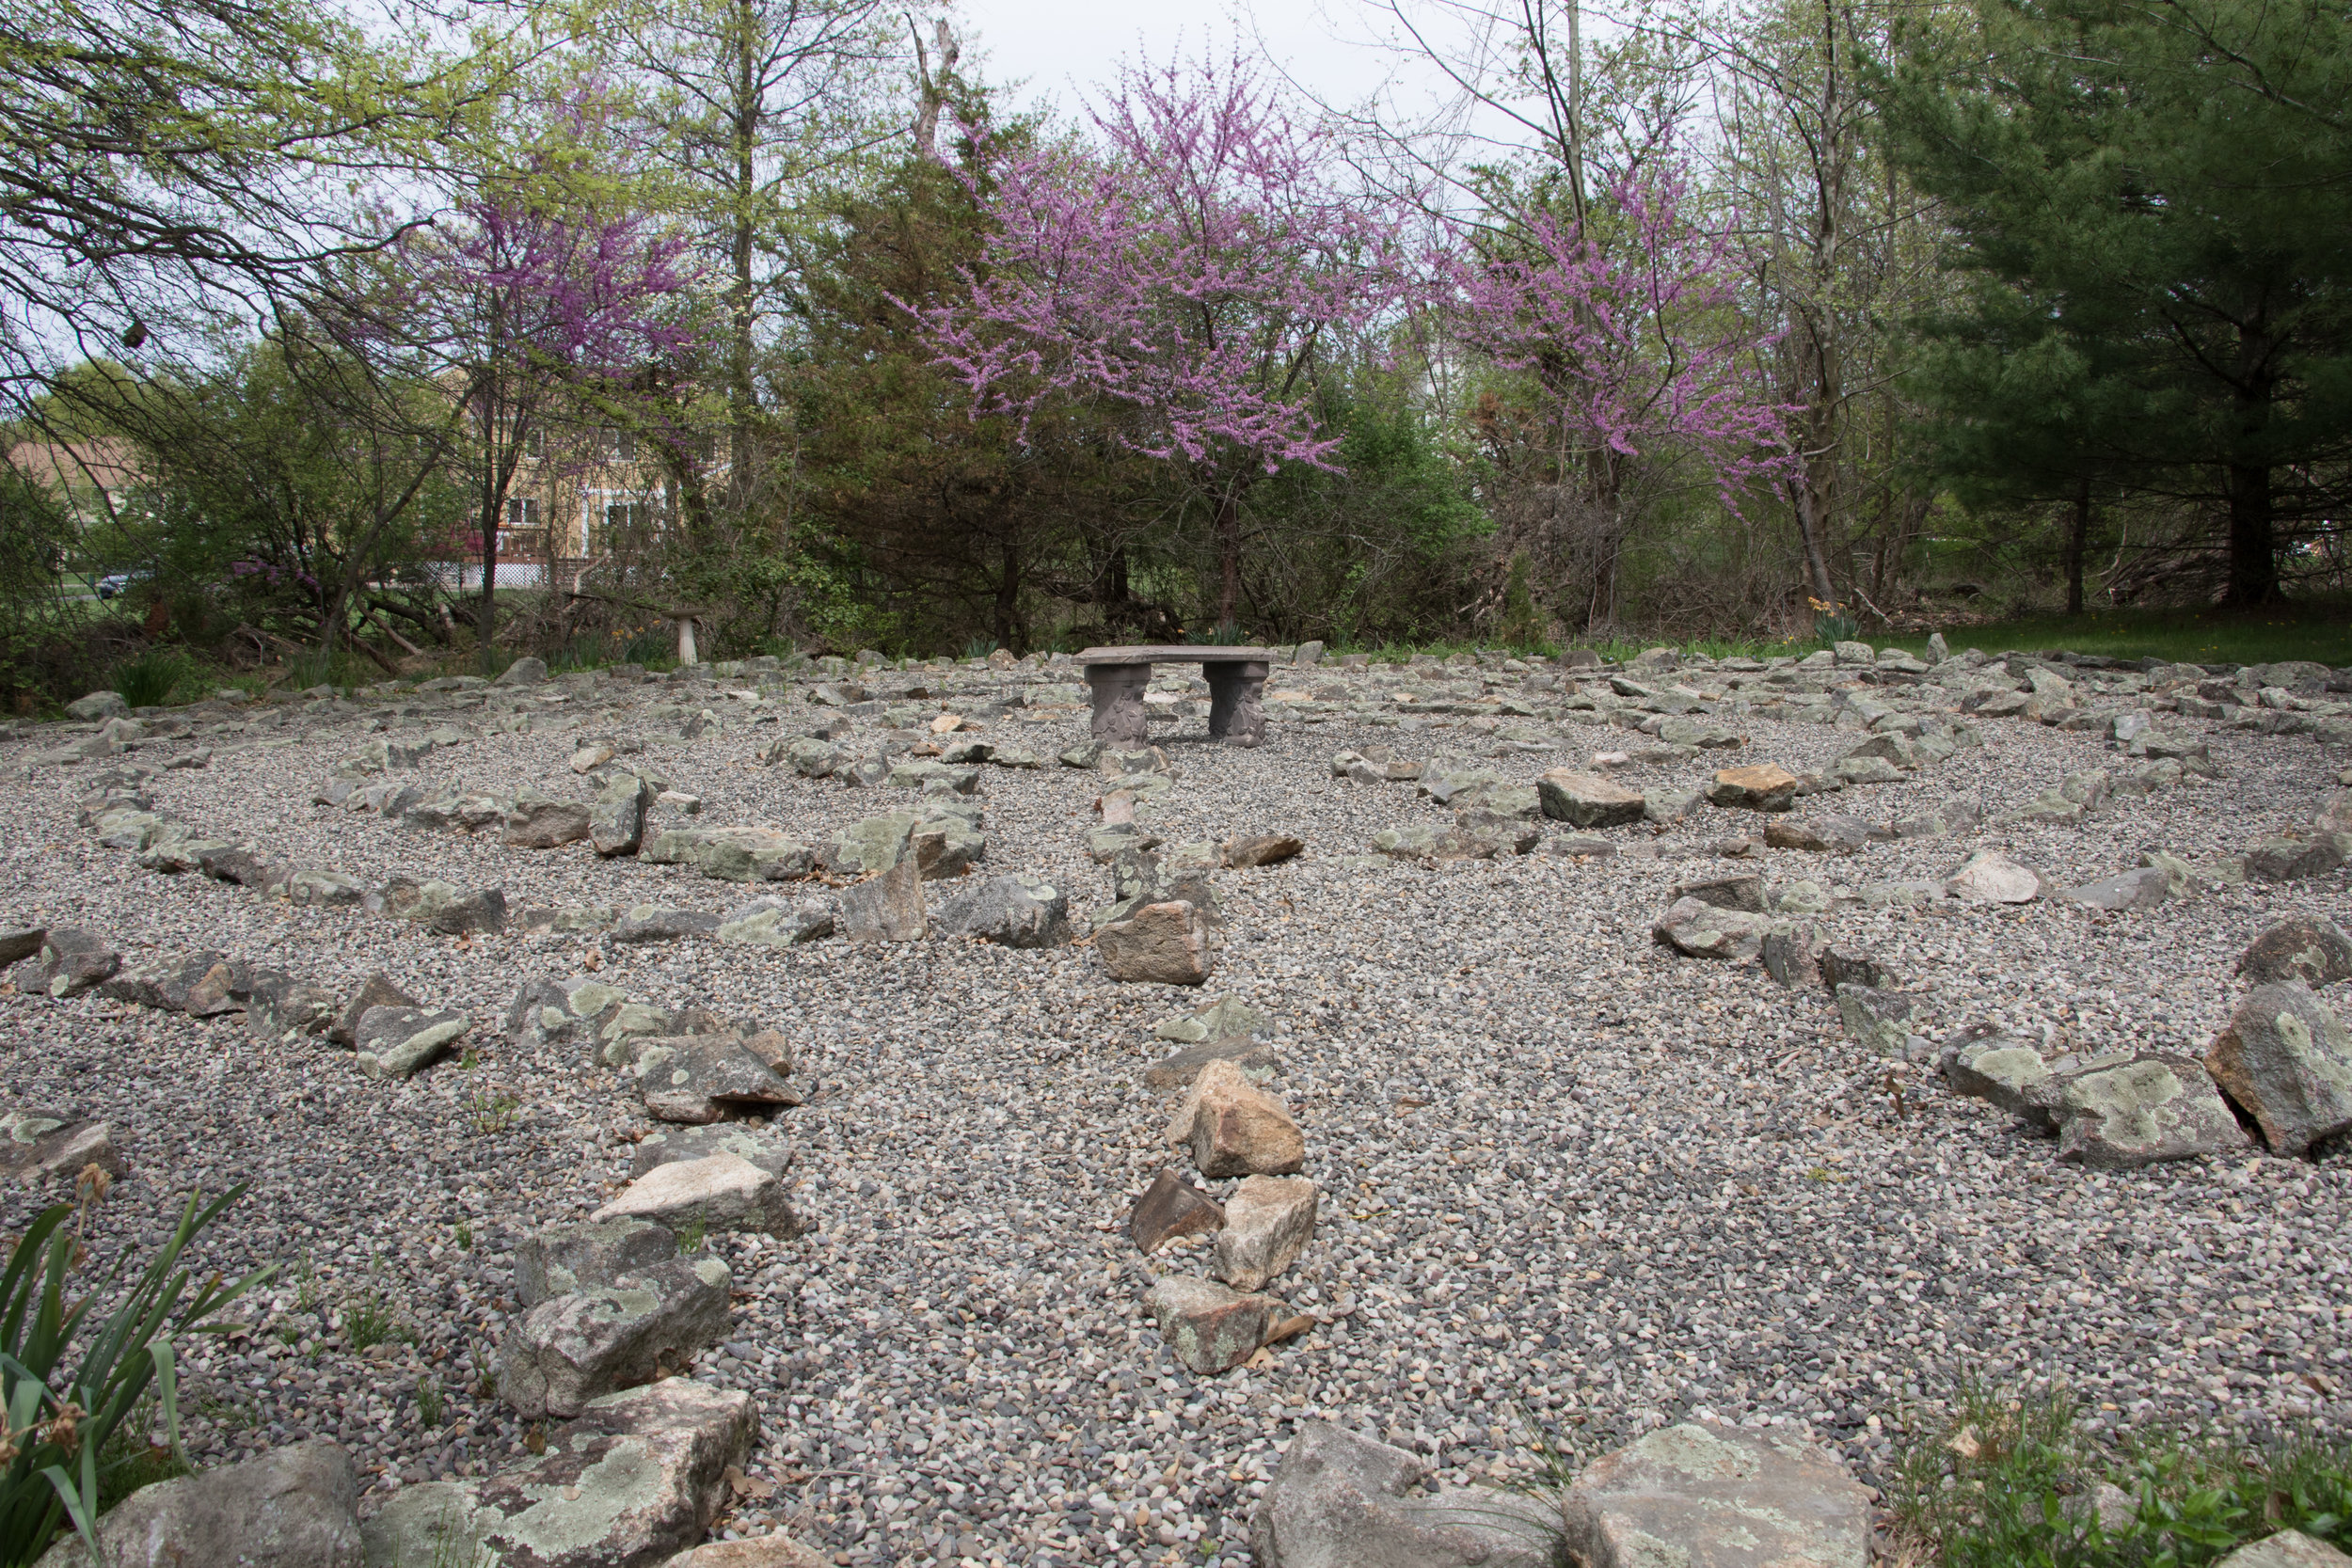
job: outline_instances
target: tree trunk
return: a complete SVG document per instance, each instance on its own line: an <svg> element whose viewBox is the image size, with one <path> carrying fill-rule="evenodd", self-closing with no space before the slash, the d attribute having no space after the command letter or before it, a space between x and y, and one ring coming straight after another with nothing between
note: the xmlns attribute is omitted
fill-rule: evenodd
<svg viewBox="0 0 2352 1568"><path fill-rule="evenodd" d="M1799 531L1810 585L1808 591L1810 597L1819 603L1835 607L1836 594L1827 562L1820 518L1817 514L1817 496L1811 484L1802 476L1788 481L1792 511Z"/></svg>
<svg viewBox="0 0 2352 1568"><path fill-rule="evenodd" d="M756 158L765 109L756 77L754 41L760 22L755 0L736 0L735 65L731 191L733 205L730 252L728 387L729 416L728 498L732 524L739 530L747 526L753 506L755 464L754 358L755 324L755 210L758 189Z"/></svg>
<svg viewBox="0 0 2352 1568"><path fill-rule="evenodd" d="M2267 464L2232 462L2225 470L2224 486L2229 512L2229 583L2223 603L2251 607L2274 602L2280 597L2276 557L2271 471Z"/></svg>
<svg viewBox="0 0 2352 1568"><path fill-rule="evenodd" d="M1237 616L1241 594L1241 531L1237 486L1230 485L1219 496L1216 522L1216 531L1220 570L1218 622L1220 627L1232 625Z"/></svg>
<svg viewBox="0 0 2352 1568"><path fill-rule="evenodd" d="M1026 650L1015 647L1021 571L1017 536L1008 524L1007 531L1000 536L1000 571L993 609L994 634L999 646L1020 655Z"/></svg>
<svg viewBox="0 0 2352 1568"><path fill-rule="evenodd" d="M2066 612L2070 615L2080 615L2084 609L2084 566L2091 512L2090 483L2087 476L2078 481L2065 551L2064 563L2068 593Z"/></svg>

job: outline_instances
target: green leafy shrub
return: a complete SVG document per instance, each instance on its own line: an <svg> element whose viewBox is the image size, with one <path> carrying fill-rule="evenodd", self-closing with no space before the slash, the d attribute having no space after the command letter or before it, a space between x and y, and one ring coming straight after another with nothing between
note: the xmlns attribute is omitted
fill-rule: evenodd
<svg viewBox="0 0 2352 1568"><path fill-rule="evenodd" d="M112 675L112 687L132 708L165 705L192 673L189 661L176 650L154 647L116 666Z"/></svg>
<svg viewBox="0 0 2352 1568"><path fill-rule="evenodd" d="M102 1320L92 1316L107 1280L90 1280L70 1306L66 1283L88 1263L79 1216L104 1196L106 1180L94 1170L85 1173L80 1205L56 1205L36 1218L13 1249L0 1281L0 1449L8 1463L0 1477L0 1568L20 1568L36 1560L62 1527L74 1529L96 1556L95 1524L103 1504L120 1491L128 1466L161 1467L127 1424L152 1385L173 1458L180 1461L175 1339L202 1330L220 1310L271 1275L264 1269L226 1283L217 1274L199 1286L179 1263L196 1236L246 1190L240 1185L205 1206L192 1194L172 1233ZM127 1246L109 1274L119 1275L134 1256Z"/></svg>

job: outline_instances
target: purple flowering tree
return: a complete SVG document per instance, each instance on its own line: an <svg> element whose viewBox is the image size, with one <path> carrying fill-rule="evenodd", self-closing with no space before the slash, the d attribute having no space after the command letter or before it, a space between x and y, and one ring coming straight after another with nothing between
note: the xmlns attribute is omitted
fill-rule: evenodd
<svg viewBox="0 0 2352 1568"><path fill-rule="evenodd" d="M1328 139L1296 122L1239 57L1228 64L1127 73L1089 119L1099 145L1088 153L1057 149L1008 157L975 182L991 231L965 300L919 312L940 365L971 388L974 417L1011 415L1023 429L1046 399L1099 400L1121 409L1114 438L1132 451L1177 465L1213 513L1220 622L1232 622L1243 599L1243 499L1251 482L1294 462L1334 469L1337 441L1316 420L1311 385L1317 356L1381 316L1400 296L1397 224L1377 203L1340 184Z"/></svg>
<svg viewBox="0 0 2352 1568"><path fill-rule="evenodd" d="M563 435L578 427L572 417L585 401L610 396L651 368L683 361L693 341L685 321L684 295L693 279L683 238L656 230L641 214L604 217L582 206L558 203L526 181L461 205L453 222L414 233L403 247L410 321L443 367L439 377L463 401L479 455L478 493L482 578L477 632L486 665L493 628L501 524L520 461L528 450L560 461Z"/></svg>
<svg viewBox="0 0 2352 1568"><path fill-rule="evenodd" d="M1503 215L1482 232L1464 232L1438 268L1450 285L1456 333L1464 343L1498 366L1526 374L1538 392L1538 417L1560 452L1561 483L1579 486L1607 520L1611 558L1628 531L1627 488L1638 466L1693 461L1736 515L1750 482L1783 478L1791 466L1786 407L1774 400L1759 372L1759 353L1772 340L1741 309L1740 266L1730 224L1701 225L1687 214L1688 178L1673 160L1661 157L1616 179L1590 203L1582 225L1533 202Z"/></svg>

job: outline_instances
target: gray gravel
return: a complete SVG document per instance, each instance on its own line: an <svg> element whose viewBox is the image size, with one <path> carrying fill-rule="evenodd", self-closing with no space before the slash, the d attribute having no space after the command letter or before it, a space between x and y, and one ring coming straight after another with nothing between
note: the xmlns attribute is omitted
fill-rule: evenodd
<svg viewBox="0 0 2352 1568"><path fill-rule="evenodd" d="M786 1114L799 1205L823 1227L802 1240L713 1239L737 1274L738 1328L695 1375L755 1391L764 1406L762 1462L720 1533L790 1529L846 1562L1244 1562L1248 1511L1298 1418L1330 1418L1437 1455L1451 1481L1525 1473L1533 1432L1585 1454L1691 1412L1803 1428L1875 1471L1907 1420L1963 1379L2065 1382L2105 1424L2344 1425L2347 1165L2250 1155L2107 1176L2055 1165L2051 1143L1845 1038L1826 993L1783 991L1758 967L1673 958L1648 926L1714 842L1761 825L1729 811L1601 834L1661 858L1526 856L1425 869L1365 856L1378 829L1454 818L1404 785L1331 778L1343 746L1493 768L1514 781L1645 740L1493 665L1482 673L1279 673L1273 685L1335 700L1270 703L1270 744L1248 753L1212 745L1182 673L1168 750L1182 775L1138 819L1169 842L1289 831L1310 845L1297 862L1219 876L1227 942L1204 993L1110 983L1087 947L1025 953L935 938L919 945L607 946L592 936L432 938L359 910L290 909L214 881L148 873L74 826L74 802L105 762L26 765L95 726L47 726L0 745L0 920L94 925L141 953L210 945L342 988L379 967L423 1004L469 1013L472 1054L404 1084L372 1083L325 1042L255 1045L235 1018L201 1022L99 999L0 998L8 1100L112 1119L131 1171L95 1222L103 1242L155 1236L178 1193L250 1183L204 1252L211 1266L281 1265L241 1334L194 1352L191 1447L222 1459L323 1432L354 1449L373 1507L399 1485L506 1464L529 1437L483 1384L512 1295L515 1242L614 1191L647 1119L609 1071L509 1045L498 1025L518 981L590 962L640 999L758 1018L796 1039L810 1103ZM662 902L723 911L756 891L567 847L534 853L307 802L332 765L373 738L454 725L468 737L428 752L415 782L591 797L565 761L588 736L646 736L642 762L705 801L698 824L774 823L806 841L914 798L756 766L756 751L825 717L792 681L739 679L269 706L180 710L194 734L141 743L133 763L211 747L209 767L158 771L158 809L324 869L504 886L509 906ZM1152 1274L1121 1233L1126 1206L1161 1163L1165 1095L1142 1087L1153 1022L1227 990L1264 1009L1325 1203L1318 1240L1271 1291L1329 1321L1251 1369L1198 1380L1165 1354L1139 1305ZM2061 1053L2138 1045L2201 1051L2239 993L2230 966L2264 922L2296 911L2347 919L2344 871L2302 883L2231 886L2122 916L2058 906L1873 908L1848 896L1814 925L1891 965L1934 1037L1981 1018ZM2118 754L2099 737L2007 718L1912 780L1798 801L1883 821L1965 793L1988 818L1959 839L1875 844L1851 859L1773 850L1741 865L1839 893L1947 875L1975 848L1999 847L2062 886L2131 867L2144 849L2211 861L2309 818L2344 761L2312 739L2160 713L2165 727L2207 737L2218 772L2056 826L1996 827L1993 816ZM1110 874L1085 854L1097 775L984 768L988 869L1045 876L1082 908L1110 901ZM1763 760L1821 772L1856 736L1744 713L1749 691L1710 672L1686 677L1747 746L1618 772L1634 788L1702 785L1715 768ZM919 718L1038 685L1036 672L869 674ZM1082 709L987 713L985 735L1049 756L1085 736ZM1444 706L1505 693L1533 714L1367 721L1397 684ZM723 722L691 742L644 709L680 697ZM402 1336L355 1355L351 1331L380 1307ZM19 1227L42 1197L8 1193L0 1228ZM844 748L872 750L881 714L862 713ZM1494 758L1499 733L1549 742ZM1198 1271L1205 1247L1152 1261Z"/></svg>

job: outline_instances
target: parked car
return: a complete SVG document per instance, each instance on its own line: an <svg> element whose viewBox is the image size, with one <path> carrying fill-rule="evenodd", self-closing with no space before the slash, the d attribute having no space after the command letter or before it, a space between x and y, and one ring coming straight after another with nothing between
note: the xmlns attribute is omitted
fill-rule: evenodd
<svg viewBox="0 0 2352 1568"><path fill-rule="evenodd" d="M96 594L102 601L110 600L127 591L133 578L129 573L111 573L99 578L95 584Z"/></svg>

